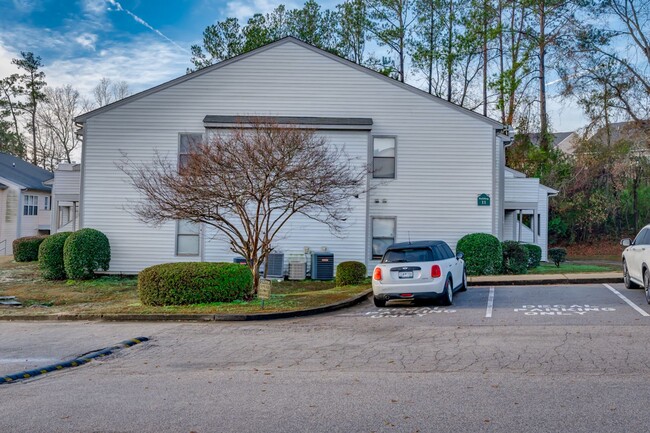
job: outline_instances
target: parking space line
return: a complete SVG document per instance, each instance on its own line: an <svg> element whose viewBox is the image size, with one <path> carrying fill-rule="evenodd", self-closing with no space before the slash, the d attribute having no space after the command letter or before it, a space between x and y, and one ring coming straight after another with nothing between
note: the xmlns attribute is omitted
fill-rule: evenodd
<svg viewBox="0 0 650 433"><path fill-rule="evenodd" d="M487 318L491 318L492 316L493 305L494 297L494 287L490 287L490 290L488 298L487 307L485 317Z"/></svg>
<svg viewBox="0 0 650 433"><path fill-rule="evenodd" d="M635 304L630 300L611 286L608 284L603 283L604 286L615 294L629 305L643 316L650 316L648 313Z"/></svg>

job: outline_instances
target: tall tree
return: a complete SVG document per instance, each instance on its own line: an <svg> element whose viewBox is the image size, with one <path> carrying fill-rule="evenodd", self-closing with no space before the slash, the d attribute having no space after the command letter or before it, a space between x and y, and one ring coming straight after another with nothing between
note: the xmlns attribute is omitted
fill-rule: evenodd
<svg viewBox="0 0 650 433"><path fill-rule="evenodd" d="M40 103L46 98L43 89L46 85L44 72L39 69L43 66L40 56L36 56L31 52L21 52L21 58L12 60L12 63L24 72L18 76L18 82L26 99L24 106L24 111L28 113L29 117L27 124L28 129L32 135L32 141L31 158L34 165L38 165L37 126L37 114Z"/></svg>
<svg viewBox="0 0 650 433"><path fill-rule="evenodd" d="M70 85L54 88L46 87L44 91L46 98L42 104L41 109L38 114L38 122L40 127L40 131L48 131L47 143L55 149L53 153L57 158L61 157L69 163L72 162L71 155L78 148L80 144L75 132L74 117L79 114L82 108L82 101L79 92Z"/></svg>
<svg viewBox="0 0 650 433"><path fill-rule="evenodd" d="M374 37L380 46L387 46L394 54L397 58L397 79L402 82L405 82L405 67L406 63L408 34L409 30L417 18L414 13L411 0L368 0L368 11L370 19L368 21L368 30Z"/></svg>
<svg viewBox="0 0 650 433"><path fill-rule="evenodd" d="M358 64L364 64L364 54L366 39L366 5L364 0L347 0L341 4L337 5L338 16L340 21L339 30L340 34L339 50L341 54L350 60Z"/></svg>
<svg viewBox="0 0 650 433"><path fill-rule="evenodd" d="M441 58L440 48L442 41L442 36L441 31L443 27L442 10L442 4L440 0L417 0L415 4L415 13L418 18L413 30L413 37L410 44L412 50L411 55L411 60L416 73L423 74L427 83L428 93L438 96L442 96L442 92L439 85L434 84L434 80L441 75L437 69L437 61Z"/></svg>
<svg viewBox="0 0 650 433"><path fill-rule="evenodd" d="M115 82L108 78L103 77L97 85L93 88L92 93L94 100L95 107L101 107L126 97L131 94L128 84L124 81L117 81Z"/></svg>
<svg viewBox="0 0 650 433"><path fill-rule="evenodd" d="M22 110L22 104L20 100L21 88L17 85L19 78L18 74L13 74L0 80L0 151L18 156L24 159L26 151L23 137L20 129L19 120Z"/></svg>
<svg viewBox="0 0 650 433"><path fill-rule="evenodd" d="M224 20L208 26L203 30L203 45L192 45L191 50L192 56L191 61L194 66L194 71L215 63L235 56L241 54L244 46L244 42L239 22L237 18L228 18ZM187 72L192 72L189 68Z"/></svg>

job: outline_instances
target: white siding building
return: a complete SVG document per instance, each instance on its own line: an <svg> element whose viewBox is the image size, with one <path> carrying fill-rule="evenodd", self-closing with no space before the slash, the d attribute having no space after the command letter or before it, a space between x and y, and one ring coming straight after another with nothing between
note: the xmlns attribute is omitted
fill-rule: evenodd
<svg viewBox="0 0 650 433"><path fill-rule="evenodd" d="M50 182L52 186L52 206L51 221L52 233L77 231L79 228L79 218L80 184L81 175L80 168L80 164L74 163L60 163L54 172L54 177Z"/></svg>
<svg viewBox="0 0 650 433"><path fill-rule="evenodd" d="M12 155L0 153L0 255L9 255L13 254L12 244L15 239L20 237L41 235L50 233L51 194L51 187L46 184L53 174Z"/></svg>
<svg viewBox="0 0 650 433"><path fill-rule="evenodd" d="M137 220L130 211L140 196L130 185L127 176L115 167L126 153L131 161L145 163L153 158L155 151L176 158L185 141L193 134L209 134L213 128L229 128L235 118L250 116L271 116L280 124L303 125L315 129L333 145L342 146L359 163L372 165L376 171L367 180L374 190L352 201L352 210L342 237L333 237L326 226L299 216L292 220L274 248L286 254L326 250L334 254L335 263L347 260L364 261L371 270L380 249L390 243L414 239L442 239L455 248L456 242L467 233L486 232L504 239L505 193L505 167L503 126L497 122L289 37L248 53L184 76L78 117L77 121L82 125L84 140L81 172L80 225L101 230L109 237L112 250L111 272L135 272L153 264L178 261L232 261L235 255L222 238L206 229L196 233L186 225L172 222L153 228ZM489 204L478 206L479 195L489 195Z"/></svg>

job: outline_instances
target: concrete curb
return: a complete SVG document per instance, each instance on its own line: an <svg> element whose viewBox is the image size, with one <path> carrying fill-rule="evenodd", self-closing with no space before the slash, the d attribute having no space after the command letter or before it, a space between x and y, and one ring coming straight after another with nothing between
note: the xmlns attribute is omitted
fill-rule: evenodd
<svg viewBox="0 0 650 433"><path fill-rule="evenodd" d="M132 339L123 341L114 346L89 353L83 356L67 361L31 370L27 370L20 372L0 377L0 385L27 379L46 374L50 372L64 370L62 369L77 367L85 364L96 358L101 358L109 355L115 352L149 340L147 337L139 337Z"/></svg>
<svg viewBox="0 0 650 433"><path fill-rule="evenodd" d="M623 283L623 277L611 277L613 276L595 277L584 278L573 276L563 276L565 275L555 278L523 279L518 280L516 279L483 279L476 281L469 280L468 283L469 287L488 286L509 286L544 285L578 284L591 284L614 283Z"/></svg>
<svg viewBox="0 0 650 433"><path fill-rule="evenodd" d="M139 321L143 322L154 321L195 321L199 322L222 321L236 321L269 320L316 315L356 305L365 299L372 293L372 289L368 289L360 294L348 299L335 303L308 309L284 312L244 314L123 314L111 314L95 315L91 314L49 315L32 315L26 314L22 315L0 316L0 321Z"/></svg>

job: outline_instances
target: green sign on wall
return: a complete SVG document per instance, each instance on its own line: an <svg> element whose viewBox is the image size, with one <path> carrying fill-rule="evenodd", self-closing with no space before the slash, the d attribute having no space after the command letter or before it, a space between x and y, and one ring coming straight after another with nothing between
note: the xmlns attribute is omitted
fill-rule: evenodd
<svg viewBox="0 0 650 433"><path fill-rule="evenodd" d="M486 194L480 194L477 199L477 205L480 206L490 206L490 196Z"/></svg>

